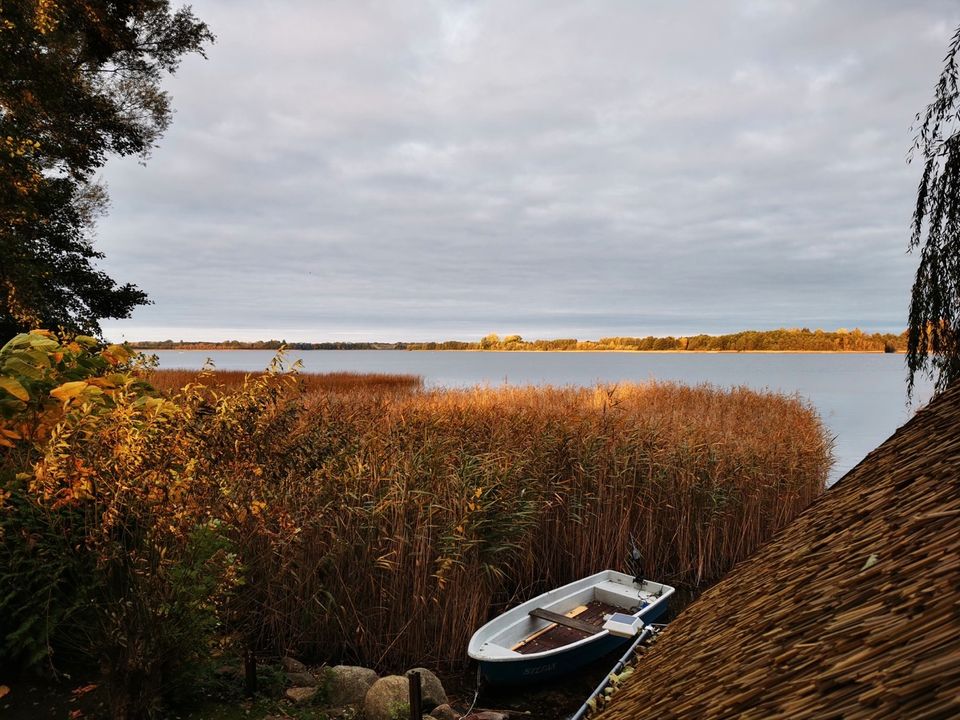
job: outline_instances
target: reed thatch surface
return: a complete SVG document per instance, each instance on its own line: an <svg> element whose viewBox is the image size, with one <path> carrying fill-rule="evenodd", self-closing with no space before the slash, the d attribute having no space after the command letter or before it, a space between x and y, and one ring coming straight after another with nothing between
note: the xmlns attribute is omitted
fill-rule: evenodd
<svg viewBox="0 0 960 720"><path fill-rule="evenodd" d="M643 656L637 670L600 715L601 720L648 718L937 718L960 717L960 384L954 384L860 463L764 547L690 605Z"/></svg>

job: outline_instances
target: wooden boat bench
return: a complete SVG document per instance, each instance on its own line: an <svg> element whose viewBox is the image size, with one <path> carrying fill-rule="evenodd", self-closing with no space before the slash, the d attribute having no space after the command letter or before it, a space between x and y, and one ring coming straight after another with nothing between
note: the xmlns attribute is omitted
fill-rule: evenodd
<svg viewBox="0 0 960 720"><path fill-rule="evenodd" d="M557 613L541 608L536 608L528 612L530 616L587 633L587 634L592 635L599 633L602 629L602 627L565 615Z"/></svg>

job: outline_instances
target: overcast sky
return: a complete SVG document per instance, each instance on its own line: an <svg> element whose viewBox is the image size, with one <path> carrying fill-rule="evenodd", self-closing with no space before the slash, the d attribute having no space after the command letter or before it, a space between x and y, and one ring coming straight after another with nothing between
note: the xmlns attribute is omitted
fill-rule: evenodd
<svg viewBox="0 0 960 720"><path fill-rule="evenodd" d="M133 159L114 160L103 172L113 202L96 235L109 274L147 290L155 305L138 309L130 320L103 323L111 339L470 339L492 332L538 337L718 333L750 328L806 327L903 330L916 258L905 253L919 167L905 163L913 116L929 102L948 41L960 15L953 0L822 0L505 2L262 2L196 0L194 10L219 37L206 60L190 58L167 84L177 109L173 124L145 167Z"/></svg>

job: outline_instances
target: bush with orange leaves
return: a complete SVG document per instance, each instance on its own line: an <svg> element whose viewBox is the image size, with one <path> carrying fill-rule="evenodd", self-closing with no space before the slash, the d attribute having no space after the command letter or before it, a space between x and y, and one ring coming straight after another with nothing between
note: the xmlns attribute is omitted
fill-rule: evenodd
<svg viewBox="0 0 960 720"><path fill-rule="evenodd" d="M256 536L266 552L272 552L272 538L296 538L296 531L278 514L270 516L276 530L266 526L266 502L246 480L263 474L258 462L264 418L271 417L283 390L283 377L275 374L253 380L240 391L221 395L190 384L172 397L160 397L144 383L128 349L116 346L101 349L84 337L65 343L45 332L18 336L0 351L0 386L4 391L3 509L0 513L0 582L6 590L0 598L0 658L19 661L98 662L113 718L147 717L159 712L167 695L183 692L193 678L195 666L209 657L211 641L223 632L225 619L243 631L243 606L231 592L241 584L242 566L232 548L243 533Z"/></svg>

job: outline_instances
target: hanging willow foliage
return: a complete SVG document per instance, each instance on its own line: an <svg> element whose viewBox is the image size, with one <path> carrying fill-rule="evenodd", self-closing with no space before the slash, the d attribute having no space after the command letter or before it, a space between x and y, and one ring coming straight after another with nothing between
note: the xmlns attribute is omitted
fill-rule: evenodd
<svg viewBox="0 0 960 720"><path fill-rule="evenodd" d="M908 371L908 393L912 394L917 373L925 374L935 381L935 391L940 392L960 375L960 128L957 121L960 108L957 55L960 50L960 27L953 36L944 61L944 68L935 89L934 101L916 119L918 129L910 157L919 154L925 162L912 224L911 250L921 246L920 261L912 291L909 320L907 359Z"/></svg>

